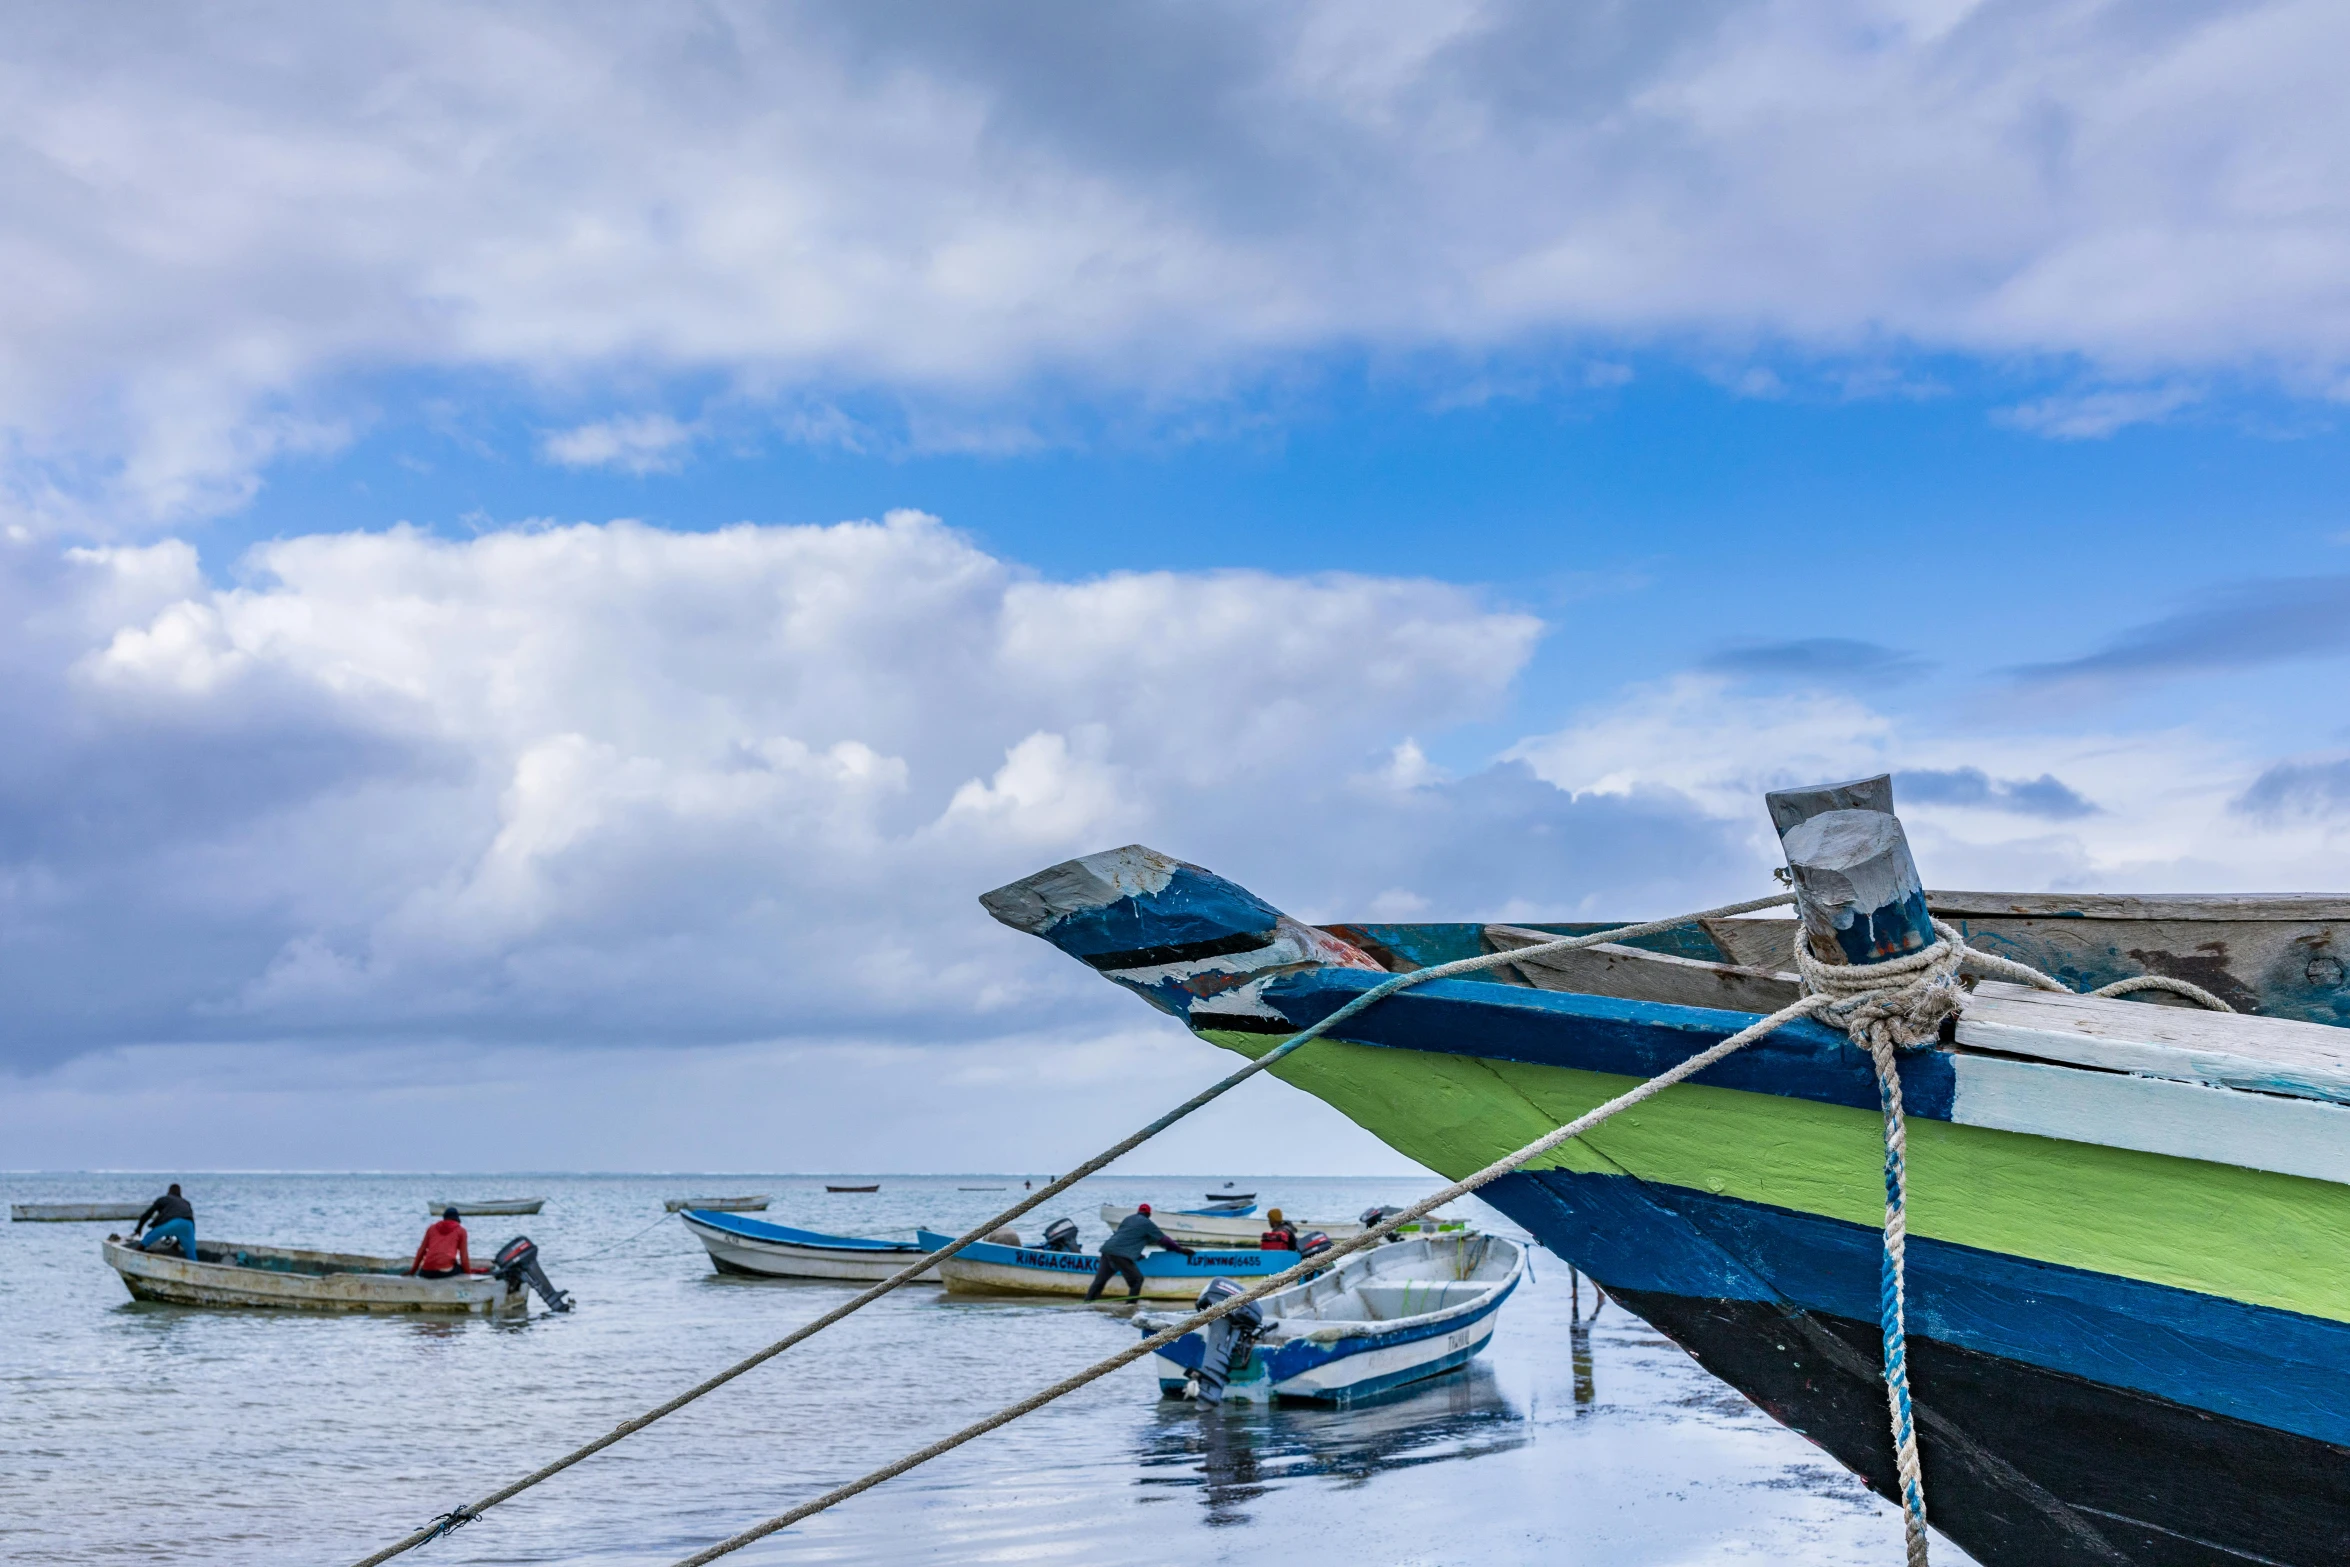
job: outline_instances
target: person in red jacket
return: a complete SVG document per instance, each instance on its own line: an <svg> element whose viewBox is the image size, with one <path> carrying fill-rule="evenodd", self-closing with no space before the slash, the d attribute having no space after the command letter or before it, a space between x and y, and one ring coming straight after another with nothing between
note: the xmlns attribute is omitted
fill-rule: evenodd
<svg viewBox="0 0 2350 1567"><path fill-rule="evenodd" d="M1268 1227L1262 1234L1260 1240L1260 1251L1296 1251L1300 1248L1295 1225L1286 1220L1281 1209L1273 1208L1267 1213Z"/></svg>
<svg viewBox="0 0 2350 1567"><path fill-rule="evenodd" d="M426 1231L408 1273L428 1279L438 1279L462 1276L471 1269L466 1231L459 1218L458 1210L452 1205Z"/></svg>

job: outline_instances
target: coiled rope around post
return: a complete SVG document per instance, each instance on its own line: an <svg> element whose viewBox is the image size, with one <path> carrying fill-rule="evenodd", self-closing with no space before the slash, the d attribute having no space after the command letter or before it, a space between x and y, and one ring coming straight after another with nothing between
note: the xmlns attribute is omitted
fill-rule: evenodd
<svg viewBox="0 0 2350 1567"><path fill-rule="evenodd" d="M1883 1228L1880 1311L1883 1366L1895 1452L1898 1499L1903 1507L1908 1567L1928 1567L1925 1497L1906 1362L1906 1127L1896 1056L1936 1039L1945 1019L1956 1017L1963 1003L1962 976L2005 979L2064 994L2073 994L2066 986L2028 965L1972 949L1954 927L1935 919L1937 942L1915 953L1866 967L1831 965L1816 959L1800 936L1793 949L1805 991L1826 1001L1820 1019L1844 1029L1869 1051L1875 1070L1884 1122L1885 1218ZM2115 982L2088 994L2108 998L2148 989L2168 990L2213 1010L2233 1011L2227 1003L2203 988L2168 976L2146 975Z"/></svg>
<svg viewBox="0 0 2350 1567"><path fill-rule="evenodd" d="M1251 1077L1267 1069L1337 1025L1399 991L1436 980L1468 974L1526 959L1655 934L1707 919L1732 917L1792 903L1793 895L1784 893L1666 919L1626 926L1511 951L1470 958L1392 976L1032 1194L874 1286L663 1403L478 1500L454 1507L400 1540L356 1562L353 1567L375 1567L481 1517L488 1511L682 1408L851 1315L1101 1169Z"/></svg>
<svg viewBox="0 0 2350 1567"><path fill-rule="evenodd" d="M1986 977L2028 977L2037 987L2072 993L2029 967L1969 949L1959 932L1936 921L1937 943L1915 954L1866 968L1819 964L1797 942L1797 958L1807 995L1629 1091L1363 1232L932 1444L689 1556L675 1567L703 1567L1055 1401L1238 1308L1287 1287L1502 1176L1712 1065L1797 1018L1810 1015L1845 1029L1866 1046L1875 1064L1885 1120L1887 1203L1883 1272L1885 1363L1909 1564L1928 1567L1924 1498L1907 1377L1904 1309L1905 1195L1905 1128L1895 1053L1930 1041L1961 1003L1960 973L1970 968ZM2197 986L2151 976L2102 988L2097 996L2148 988L2172 989L2217 1010L2233 1010Z"/></svg>

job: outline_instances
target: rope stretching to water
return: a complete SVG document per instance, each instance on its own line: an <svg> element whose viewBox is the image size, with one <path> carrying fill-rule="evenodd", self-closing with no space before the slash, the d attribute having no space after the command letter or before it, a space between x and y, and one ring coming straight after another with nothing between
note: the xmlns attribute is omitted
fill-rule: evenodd
<svg viewBox="0 0 2350 1567"><path fill-rule="evenodd" d="M1186 1318L1093 1365L894 1462L682 1559L675 1567L702 1567L981 1436L1116 1370L1237 1309L1321 1271L1345 1256L1380 1242L1396 1230L1481 1187L1706 1068L1792 1020L1827 1009L1837 998L1812 994L1752 1024L1651 1079L1359 1234Z"/></svg>
<svg viewBox="0 0 2350 1567"><path fill-rule="evenodd" d="M1936 919L1932 926L1939 940L1915 953L1863 968L1819 961L1799 934L1793 950L1805 991L1828 1000L1821 1019L1844 1029L1869 1051L1875 1070L1884 1122L1885 1207L1880 1300L1883 1365L1895 1451L1898 1499L1903 1506L1908 1567L1927 1567L1926 1507L1906 1360L1905 1246L1906 1242L1906 1129L1896 1054L1936 1039L1945 1020L1956 1017L1962 1006L1961 974L2012 980L2068 995L2070 989L2030 966L1970 948L1959 931ZM2115 982L2089 994L2107 998L2145 989L2167 989L2214 1010L2233 1011L2224 1001L2195 985L2166 976L2150 975Z"/></svg>
<svg viewBox="0 0 2350 1567"><path fill-rule="evenodd" d="M704 1396L915 1279L921 1273L1037 1207L1346 1020L1400 990L1523 960L1658 933L1707 919L1729 917L1792 903L1792 894L1783 893L1699 912L1462 960L1392 976L1117 1143L954 1240L815 1319L663 1403L478 1500L444 1512L433 1522L355 1563L353 1567L375 1567L432 1540Z"/></svg>
<svg viewBox="0 0 2350 1567"><path fill-rule="evenodd" d="M1959 1007L1961 970L2070 994L2065 986L2025 965L1970 949L1956 930L1936 921L1937 943L1916 953L1865 968L1822 964L1799 938L1794 952L1807 994L1650 1080L1366 1231L940 1441L687 1558L677 1567L700 1567L994 1430L1204 1325L1361 1249L1659 1093L1799 1017L1814 1015L1849 1031L1870 1050L1885 1120L1887 1208L1882 1285L1885 1366L1910 1567L1926 1567L1925 1507L1906 1370L1904 1295L1905 1213L1905 1126L1895 1056L1932 1039ZM953 1242L682 1394L476 1503L461 1506L355 1566L373 1567L479 1517L483 1512L660 1419L860 1309L1098 1170L1215 1098L1391 994L1430 981L1790 903L1793 896L1782 894L1691 914L1472 958L1392 976L1138 1131ZM2167 989L2218 1011L2233 1009L2202 988L2163 976L2140 976L2090 992L2103 997L2152 988Z"/></svg>

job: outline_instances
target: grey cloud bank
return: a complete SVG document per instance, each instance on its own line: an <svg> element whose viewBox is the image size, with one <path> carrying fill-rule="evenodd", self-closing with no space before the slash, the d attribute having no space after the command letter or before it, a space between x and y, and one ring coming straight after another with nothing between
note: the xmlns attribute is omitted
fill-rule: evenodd
<svg viewBox="0 0 2350 1567"><path fill-rule="evenodd" d="M2330 63L2350 49L2350 12L2311 0L2159 7L1855 4L1829 13L1746 2L1677 7L1517 5L760 7L720 2L684 10L617 6L189 7L111 25L76 12L27 13L0 68L0 160L11 181L0 277L16 307L0 400L10 504L29 525L134 529L236 506L273 461L337 444L368 417L370 377L412 370L513 376L559 406L583 384L716 387L715 398L780 403L811 439L847 438L825 394L866 387L924 406L944 433L1020 425L1018 387L1060 381L1158 403L1221 390L1301 351L1487 351L1594 340L1735 355L1761 343L1847 360L1945 349L2081 368L2088 386L2017 418L2059 434L2095 434L2193 400L2181 378L2220 371L2320 395L2340 388L2350 339L2350 200L2335 163L2350 117ZM651 469L681 460L693 431L604 399L546 438L555 460Z"/></svg>
<svg viewBox="0 0 2350 1567"><path fill-rule="evenodd" d="M2200 601L2121 633L2102 648L2073 659L2021 667L2013 672L2022 683L2038 685L2110 685L2247 669L2278 662L2335 655L2350 649L2350 575L2329 574L2220 584L2200 594Z"/></svg>
<svg viewBox="0 0 2350 1567"><path fill-rule="evenodd" d="M208 587L185 544L8 555L21 623L4 717L17 740L0 763L0 981L10 996L9 1056L21 1066L96 1048L179 1041L497 1040L597 1044L981 1035L1032 1027L1031 1005L1072 991L1068 977L980 916L975 893L1060 856L1143 835L1182 849L1250 854L1269 840L1406 877L1443 860L1443 845L1522 825L1542 804L1479 782L1429 792L1408 863L1387 815L1405 809L1346 780L1397 735L1492 709L1531 650L1539 624L1443 584L1336 576L1122 574L1071 585L1027 578L921 515L878 523L673 534L621 523L446 542L413 532L305 537L256 550L241 588Z"/></svg>

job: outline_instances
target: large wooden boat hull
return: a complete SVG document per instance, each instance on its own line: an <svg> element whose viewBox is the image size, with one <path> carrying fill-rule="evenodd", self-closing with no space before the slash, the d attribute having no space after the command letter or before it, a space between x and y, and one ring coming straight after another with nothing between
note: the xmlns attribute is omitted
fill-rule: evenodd
<svg viewBox="0 0 2350 1567"><path fill-rule="evenodd" d="M2337 1563L2350 1529L2350 1055L2338 1030L1981 986L1950 1044L1902 1060L1909 1127L1908 1359L1933 1522L1987 1567ZM1740 1390L1889 1496L1894 1475L1877 1327L1883 1194L1880 1110L1868 1058L1840 1032L1797 1022L1481 1193ZM1452 1177L1477 1169L1745 1026L1755 1013L1465 979L1432 982L1388 999L1273 1068L1422 1164ZM1021 885L1048 916L1040 933L1185 1020L1201 1038L1251 1056L1352 1000L1406 958L1345 942L1346 927L1304 929L1204 871L1137 868L1127 856L1100 899L1065 865ZM1777 982L1752 965L1707 979L1735 987ZM1031 911L997 894L989 906L1020 929Z"/></svg>
<svg viewBox="0 0 2350 1567"><path fill-rule="evenodd" d="M874 1283L890 1278L927 1253L928 1248L917 1245L822 1235L711 1210L681 1212L681 1221L705 1247L717 1271L728 1274ZM939 1283L939 1271L933 1267L916 1276L915 1282Z"/></svg>
<svg viewBox="0 0 2350 1567"><path fill-rule="evenodd" d="M135 1299L186 1306L341 1313L520 1316L529 1312L529 1292L517 1282L514 1288L488 1274L441 1280L404 1276L405 1260L199 1239L199 1261L161 1252L148 1252L110 1240L102 1242L102 1253Z"/></svg>

